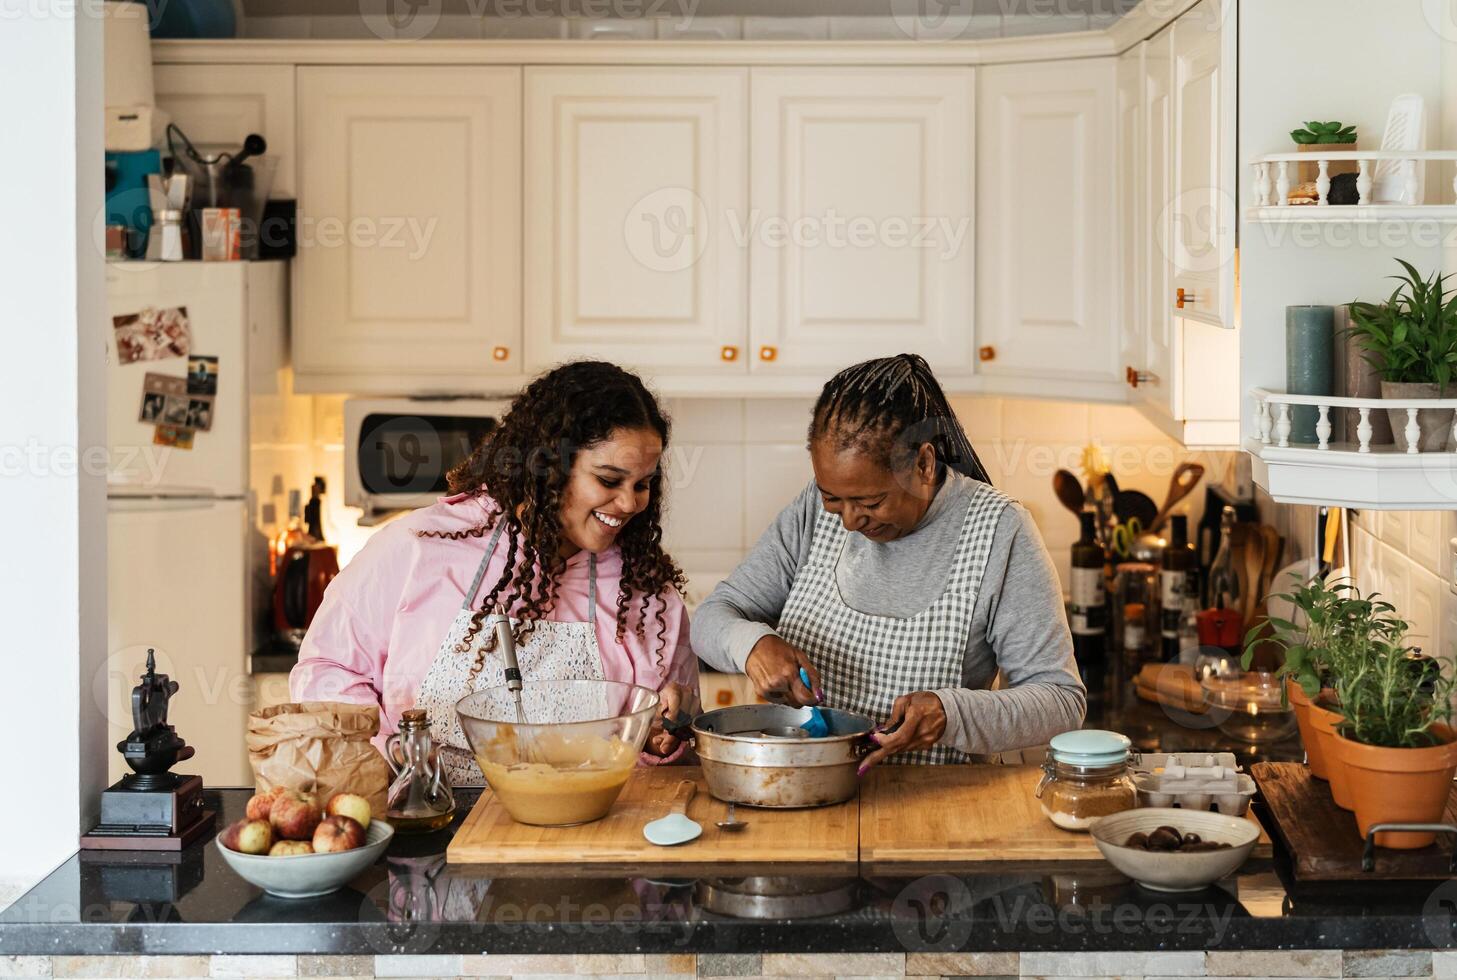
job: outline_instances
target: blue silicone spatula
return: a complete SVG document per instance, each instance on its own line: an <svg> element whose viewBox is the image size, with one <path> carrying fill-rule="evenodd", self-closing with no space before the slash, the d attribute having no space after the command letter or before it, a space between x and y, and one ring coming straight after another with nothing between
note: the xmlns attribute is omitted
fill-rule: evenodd
<svg viewBox="0 0 1457 980"><path fill-rule="evenodd" d="M702 832L702 825L687 817L686 810L696 792L696 783L691 780L683 780L678 785L667 815L646 824L643 830L645 838L651 843L661 846L673 846L683 844L698 838Z"/></svg>
<svg viewBox="0 0 1457 980"><path fill-rule="evenodd" d="M826 737L829 733L829 727L821 709L817 707L810 707L810 716L801 726L811 738L819 738ZM813 689L807 670L801 666L799 673L801 679L806 688Z"/></svg>

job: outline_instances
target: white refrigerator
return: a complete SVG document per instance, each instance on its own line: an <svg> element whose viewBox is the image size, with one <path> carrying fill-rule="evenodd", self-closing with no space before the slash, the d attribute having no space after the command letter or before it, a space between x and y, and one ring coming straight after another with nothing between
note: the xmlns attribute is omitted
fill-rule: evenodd
<svg viewBox="0 0 1457 980"><path fill-rule="evenodd" d="M107 333L109 654L105 679L98 678L97 699L106 703L113 744L131 731L130 691L143 670L148 648L156 650L158 668L180 684L168 719L197 754L176 768L214 786L252 785L243 737L254 694L248 665L267 598L267 539L258 521L256 480L268 478L251 466L256 411L275 411L286 353L288 266L283 262L187 263L114 263L107 268L110 328ZM159 422L181 415L174 398L187 398L190 423L209 425L192 431L190 448L158 438ZM111 759L113 780L128 770L118 754ZM203 420L195 411L202 404L210 387L216 388ZM203 376L214 365L212 382Z"/></svg>

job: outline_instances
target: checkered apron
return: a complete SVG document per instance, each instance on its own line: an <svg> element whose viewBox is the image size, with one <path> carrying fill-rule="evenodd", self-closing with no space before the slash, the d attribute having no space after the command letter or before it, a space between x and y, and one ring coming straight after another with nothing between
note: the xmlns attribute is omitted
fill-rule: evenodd
<svg viewBox="0 0 1457 980"><path fill-rule="evenodd" d="M907 618L868 615L851 608L840 598L835 569L849 534L837 516L822 509L815 522L809 558L797 575L776 630L785 641L803 651L820 672L828 707L859 713L880 721L888 718L896 697L916 691L961 687L968 637L992 539L1002 512L1012 499L982 483L971 496L945 591L926 610ZM891 755L887 762L905 764L944 764L970 761L970 756L946 746Z"/></svg>

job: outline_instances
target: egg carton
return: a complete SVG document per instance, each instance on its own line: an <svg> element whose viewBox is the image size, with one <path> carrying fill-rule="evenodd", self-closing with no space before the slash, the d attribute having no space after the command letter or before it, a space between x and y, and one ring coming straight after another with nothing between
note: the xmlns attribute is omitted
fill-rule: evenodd
<svg viewBox="0 0 1457 980"><path fill-rule="evenodd" d="M1214 808L1224 815L1241 816L1246 813L1256 789L1253 777L1240 771L1234 753L1141 753L1134 757L1131 774L1140 807L1174 807L1202 811Z"/></svg>

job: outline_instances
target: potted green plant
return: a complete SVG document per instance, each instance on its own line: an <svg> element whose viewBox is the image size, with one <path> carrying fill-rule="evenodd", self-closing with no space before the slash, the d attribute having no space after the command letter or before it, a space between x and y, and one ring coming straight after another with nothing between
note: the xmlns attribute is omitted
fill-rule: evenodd
<svg viewBox="0 0 1457 980"><path fill-rule="evenodd" d="M1374 595L1365 598L1350 580L1311 579L1308 583L1293 575L1291 591L1275 596L1295 608L1294 620L1271 616L1267 636L1262 625L1254 627L1246 635L1242 666L1248 670L1259 648L1266 643L1277 648L1282 657L1276 675L1285 678L1285 696L1293 707L1312 776L1331 781L1333 796L1343 805L1350 800L1340 773L1332 774L1332 764L1325 750L1332 737L1338 717L1322 703L1330 699L1334 675L1345 661L1359 658L1370 638L1398 638L1407 627L1396 617L1394 607Z"/></svg>
<svg viewBox="0 0 1457 980"><path fill-rule="evenodd" d="M1384 303L1355 302L1350 305L1351 332L1362 349L1364 358L1380 372L1382 398L1443 398L1453 393L1452 381L1457 371L1457 292L1447 293L1444 276L1435 274L1424 280L1411 264L1398 259L1406 274L1392 277L1400 283ZM1454 410L1420 409L1417 414L1419 434L1418 451L1433 452L1447 449ZM1405 453L1409 446L1406 409L1386 409L1397 448Z"/></svg>
<svg viewBox="0 0 1457 980"><path fill-rule="evenodd" d="M1336 121L1323 122L1312 121L1304 123L1304 127L1292 131L1290 135L1297 148L1297 152L1352 151L1357 150L1357 134L1356 127ZM1328 175L1333 177L1338 174L1358 172L1359 166L1355 161L1332 161L1328 167ZM1297 179L1300 183L1317 179L1318 167L1316 163L1300 163L1297 167Z"/></svg>
<svg viewBox="0 0 1457 980"><path fill-rule="evenodd" d="M1449 724L1453 711L1451 700L1457 680L1437 659L1417 656L1400 638L1376 641L1363 661L1346 664L1335 681L1340 720L1333 745L1334 755L1343 763L1359 829L1363 836L1379 823L1441 823L1457 772L1457 738ZM1380 832L1376 836L1377 845L1405 849L1429 846L1436 836L1429 832Z"/></svg>

